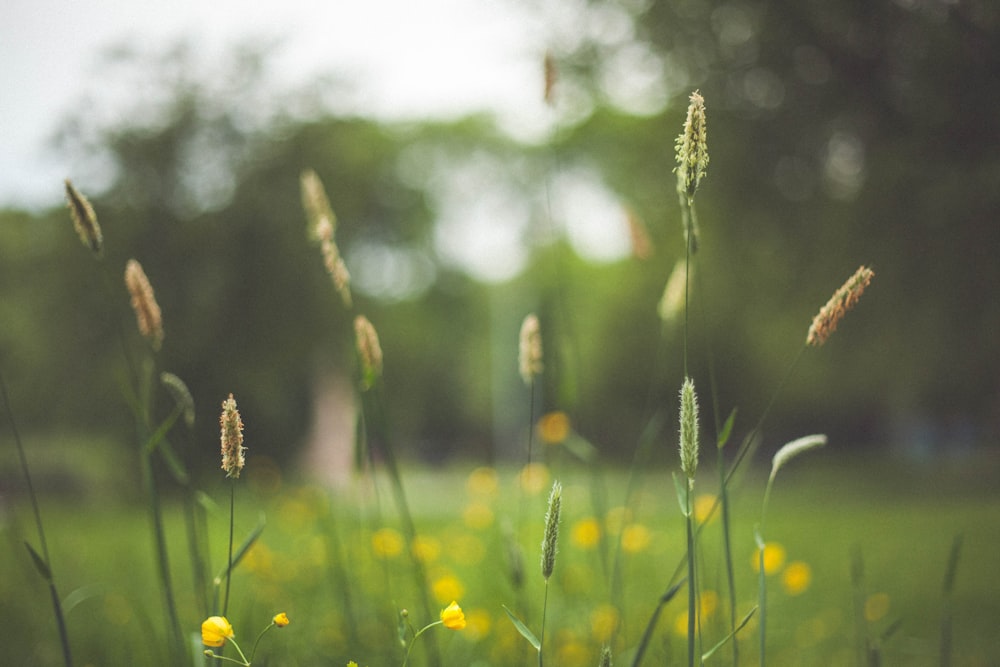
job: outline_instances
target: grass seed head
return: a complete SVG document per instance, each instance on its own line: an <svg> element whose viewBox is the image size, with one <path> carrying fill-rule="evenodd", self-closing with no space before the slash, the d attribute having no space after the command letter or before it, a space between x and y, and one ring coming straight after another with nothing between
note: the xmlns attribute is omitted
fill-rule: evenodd
<svg viewBox="0 0 1000 667"><path fill-rule="evenodd" d="M548 580L553 572L556 558L561 507L561 501L562 487L559 481L554 481L548 502L548 507L545 519L545 528L542 546L541 568L544 579Z"/></svg>
<svg viewBox="0 0 1000 667"><path fill-rule="evenodd" d="M315 171L311 169L305 169L300 176L300 184L302 203L309 226L309 236L315 241L323 240L325 232L331 240L336 226L336 217L333 211L321 180ZM329 227L328 233L323 230L323 226Z"/></svg>
<svg viewBox="0 0 1000 667"><path fill-rule="evenodd" d="M356 340L356 345L361 364L362 380L361 378L362 388L366 390L372 387L381 376L383 368L383 355L378 336L374 327L368 319L362 315L357 315L354 321L354 325Z"/></svg>
<svg viewBox="0 0 1000 667"><path fill-rule="evenodd" d="M788 443L781 447L772 459L772 468L769 479L773 480L780 468L793 458L804 452L823 446L827 444L827 436L824 434L816 434L802 437Z"/></svg>
<svg viewBox="0 0 1000 667"><path fill-rule="evenodd" d="M526 385L530 385L536 377L543 372L543 358L542 341L539 318L533 313L525 317L520 330L519 343L519 372Z"/></svg>
<svg viewBox="0 0 1000 667"><path fill-rule="evenodd" d="M164 372L160 376L160 381L174 400L176 405L181 411L186 423L189 428L193 427L195 419L195 410L194 401L189 389L184 381L174 373Z"/></svg>
<svg viewBox="0 0 1000 667"><path fill-rule="evenodd" d="M686 194L689 199L693 197L706 173L709 157L707 149L707 128L704 99L696 90L689 97L690 102L682 132L676 140L676 157L678 165L675 169L678 180L678 191Z"/></svg>
<svg viewBox="0 0 1000 667"><path fill-rule="evenodd" d="M222 462L221 467L229 478L239 478L241 471L245 464L245 452L243 432L244 427L234 396L230 393L228 397L222 404L222 412L220 417L221 437L221 452Z"/></svg>
<svg viewBox="0 0 1000 667"><path fill-rule="evenodd" d="M103 243L102 232L93 208L89 201L75 188L70 180L64 180L67 199L67 205L70 210L74 226L81 240L99 259L102 255Z"/></svg>
<svg viewBox="0 0 1000 667"><path fill-rule="evenodd" d="M686 377L680 392L680 456L682 470L688 478L689 483L693 482L698 462L699 449L698 438L698 406L694 383L691 377Z"/></svg>
<svg viewBox="0 0 1000 667"><path fill-rule="evenodd" d="M138 329L143 336L149 340L154 349L159 349L164 336L161 311L155 297L153 289L140 263L136 259L131 259L127 262L124 279L127 289L131 297L131 304L136 316Z"/></svg>
<svg viewBox="0 0 1000 667"><path fill-rule="evenodd" d="M813 346L822 346L836 329L840 321L848 311L854 307L875 275L869 267L861 266L833 295L814 318L807 334L807 344Z"/></svg>

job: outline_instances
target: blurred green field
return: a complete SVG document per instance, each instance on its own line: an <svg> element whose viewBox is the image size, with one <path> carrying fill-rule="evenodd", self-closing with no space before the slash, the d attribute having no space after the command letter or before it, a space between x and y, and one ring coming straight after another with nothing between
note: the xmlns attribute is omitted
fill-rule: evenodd
<svg viewBox="0 0 1000 667"><path fill-rule="evenodd" d="M915 468L889 462L848 460L826 451L798 459L779 475L768 515L768 539L784 547L785 561L769 580L769 665L858 665L858 604L869 617L864 631L877 637L898 620L900 627L883 642L883 665L939 665L943 579L953 537L964 536L954 593L954 665L995 665L1000 661L1000 578L996 567L1000 536L1000 494L995 490L998 462ZM240 639L247 642L279 611L287 612L293 624L266 636L254 665L393 665L402 662L395 640L397 609L407 607L417 628L435 618L423 619L386 483L375 493L362 481L338 493L282 479L276 468L251 462L237 485L237 541L265 515L268 526L234 576L229 616ZM516 471L457 466L449 469L408 469L403 477L421 536L419 544L433 598L442 607L457 598L470 622L461 633L438 628L424 638L438 643L445 665L523 665L534 656L502 612L505 604L537 628L543 594L538 559L549 477L540 480L533 493L519 493ZM618 621L621 628L613 644L616 665L626 664L658 599L684 552L683 523L668 470L642 474L623 536L623 601L619 609L610 605L606 562L619 533L628 472L554 466L545 472L565 484L560 550L549 596L547 662L562 667L597 664L601 645ZM155 574L151 530L143 502L125 502L104 482L99 489L48 496L42 508L77 665L166 665L163 603ZM36 542L29 505L6 494L0 517L0 622L4 665L59 665L61 657L46 590L21 542ZM756 603L753 529L759 515L764 479L751 474L737 485L733 533L740 614ZM724 635L725 603L718 520L709 520L700 537L705 647ZM167 519L181 619L196 642L202 615L195 600L179 508L171 503ZM675 664L687 653L682 624L687 602L683 594L666 606L644 664ZM224 562L228 525L228 487L220 483L206 492L220 505L207 516L214 569ZM519 525L518 540L525 553L525 589L520 597L511 586L502 527ZM740 633L741 664L756 664L755 623ZM863 591L855 591L850 574L853 552L860 551L864 564ZM698 480L707 493L714 472L706 467ZM730 664L731 653L724 650L706 664ZM410 664L427 664L419 648Z"/></svg>

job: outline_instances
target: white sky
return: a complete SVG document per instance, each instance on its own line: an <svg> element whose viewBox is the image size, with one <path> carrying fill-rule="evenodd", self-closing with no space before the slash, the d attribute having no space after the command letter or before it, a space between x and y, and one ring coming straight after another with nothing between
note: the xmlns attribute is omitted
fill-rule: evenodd
<svg viewBox="0 0 1000 667"><path fill-rule="evenodd" d="M0 206L47 207L61 202L63 181L72 169L67 160L47 144L63 116L87 94L100 89L100 52L116 45L131 45L156 54L183 37L198 45L200 62L209 62L249 36L279 41L277 60L270 65L287 90L328 73L351 81L349 98L338 99L338 109L382 118L455 117L478 111L492 111L506 130L522 138L543 136L552 118L542 100L542 61L555 17L544 16L546 4L511 0L269 0L254 2L231 0L8 0L0 3ZM451 238L479 239L443 252L456 263L485 280L503 280L517 273L524 260L524 248L515 248L526 215L515 207L491 208L489 197L444 211L441 224L465 231ZM577 200L588 187L599 201L598 213L577 212L566 222L572 243L595 259L612 260L626 252L620 204L600 183L580 183L567 196ZM620 21L602 21L594 28L603 34ZM648 91L658 72L637 81ZM87 175L73 172L75 183L87 187ZM631 61L624 70L633 75L643 70Z"/></svg>
<svg viewBox="0 0 1000 667"><path fill-rule="evenodd" d="M485 109L497 111L508 125L526 129L541 123L541 58L546 46L540 20L516 0L291 0L252 2L229 0L173 0L164 3L141 0L9 0L0 4L0 204L44 205L59 199L64 167L45 145L61 117L94 84L99 52L113 44L129 43L155 51L188 34L208 53L221 53L247 35L282 39L277 66L289 83L308 80L322 73L344 74L356 78L351 107L380 117L453 116Z"/></svg>

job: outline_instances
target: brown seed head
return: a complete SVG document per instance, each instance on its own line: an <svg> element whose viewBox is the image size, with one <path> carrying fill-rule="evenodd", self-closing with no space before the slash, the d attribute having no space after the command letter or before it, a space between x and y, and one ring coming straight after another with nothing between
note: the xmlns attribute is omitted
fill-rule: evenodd
<svg viewBox="0 0 1000 667"><path fill-rule="evenodd" d="M66 178L65 185L67 200L67 205L70 210L74 226L81 240L98 258L102 256L103 238L100 226L93 208L90 203L73 185L70 180Z"/></svg>
<svg viewBox="0 0 1000 667"><path fill-rule="evenodd" d="M542 341L539 318L533 313L525 317L520 330L519 343L519 371L524 382L529 385L533 382L534 378L541 374L543 370L543 358Z"/></svg>
<svg viewBox="0 0 1000 667"><path fill-rule="evenodd" d="M302 172L300 176L300 184L302 203L307 218L310 238L316 241L324 239L321 227L324 222L329 225L329 238L333 238L334 230L336 226L336 217L333 211L321 180L314 170L308 169Z"/></svg>
<svg viewBox="0 0 1000 667"><path fill-rule="evenodd" d="M361 364L362 377L361 381L363 390L371 388L382 374L383 366L383 355L376 330L369 320L362 315L357 315L354 321L354 326L356 337L356 344Z"/></svg>
<svg viewBox="0 0 1000 667"><path fill-rule="evenodd" d="M131 304L136 316L138 328L141 334L150 341L154 349L159 349L164 336L161 311L150 283L140 263L134 259L130 259L127 263L125 273L125 283L131 298Z"/></svg>
<svg viewBox="0 0 1000 667"><path fill-rule="evenodd" d="M245 451L243 433L244 426L233 395L230 393L228 397L222 404L222 412L220 417L221 439L221 468L225 471L228 478L239 478L241 471L245 464Z"/></svg>
<svg viewBox="0 0 1000 667"><path fill-rule="evenodd" d="M874 273L869 267L861 266L833 295L814 318L807 334L807 344L813 346L819 346L823 345L836 328L848 310L852 309L872 280Z"/></svg>

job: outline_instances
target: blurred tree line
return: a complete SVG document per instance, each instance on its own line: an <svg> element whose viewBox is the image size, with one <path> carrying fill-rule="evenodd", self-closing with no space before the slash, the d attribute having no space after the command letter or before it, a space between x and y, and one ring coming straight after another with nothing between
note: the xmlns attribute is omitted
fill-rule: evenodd
<svg viewBox="0 0 1000 667"><path fill-rule="evenodd" d="M337 239L354 279L356 307L377 326L385 353L385 386L394 431L411 457L493 459L517 450L528 419L528 394L516 375L517 331L524 314L538 311L546 338L547 368L539 407L567 410L578 430L612 458L627 460L652 413L673 410L682 373L679 325L660 322L656 305L683 246L672 165L689 91L699 88L707 101L711 165L698 199L702 237L692 321L693 367L709 418L709 370L716 376L720 410L739 406L743 431L758 417L800 347L813 314L862 262L877 272L870 291L825 347L806 352L768 419L767 447L806 432L825 431L839 445L948 446L994 443L1000 432L999 262L1000 234L1000 11L991 2L920 0L857 2L580 1L538 8L553 14L552 51L558 71L549 140L524 144L504 134L488 116L445 122L389 123L329 112L324 100L338 85L282 92L266 85L267 50L235 49L231 61L206 68L182 45L157 54L121 50L111 55L107 77L128 92L123 100L86 100L62 125L57 144L79 166L73 180L91 197L105 232L105 257L96 262L74 236L66 210L0 212L0 360L23 425L56 433L84 430L128 442L132 423L121 394L122 342L136 335L121 276L129 256L142 262L165 315L161 366L185 379L196 398L199 440L185 453L193 461L214 461L219 403L233 391L244 415L251 452L289 461L308 435L316 384L329 375L353 376L352 325L307 234L299 193L299 173L310 167L322 178L338 218ZM549 201L554 178L581 169L596 176L648 235L652 254L596 262L581 254ZM527 254L521 269L498 281L483 281L441 250L462 240L441 223L449 197L463 196L517 210L526 223L514 231ZM607 219L625 233L624 214Z"/></svg>

